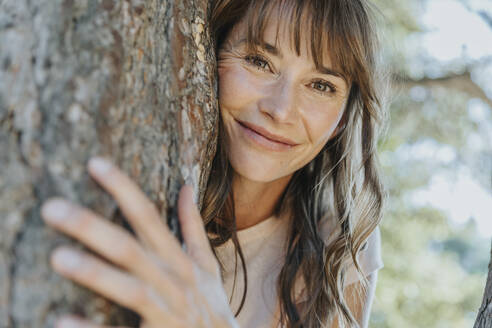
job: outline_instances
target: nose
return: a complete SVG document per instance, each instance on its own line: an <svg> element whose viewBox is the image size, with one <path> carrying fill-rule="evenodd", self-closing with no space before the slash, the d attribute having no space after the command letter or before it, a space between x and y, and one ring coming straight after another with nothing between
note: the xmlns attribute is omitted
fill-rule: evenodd
<svg viewBox="0 0 492 328"><path fill-rule="evenodd" d="M282 123L286 123L293 122L296 116L295 91L294 83L285 76L281 76L268 87L264 88L264 96L259 101L259 108L261 112L271 117L275 121Z"/></svg>

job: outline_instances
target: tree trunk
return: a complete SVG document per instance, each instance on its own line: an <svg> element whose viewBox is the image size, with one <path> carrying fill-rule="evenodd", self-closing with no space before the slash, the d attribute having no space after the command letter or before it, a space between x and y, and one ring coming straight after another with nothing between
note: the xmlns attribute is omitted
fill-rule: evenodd
<svg viewBox="0 0 492 328"><path fill-rule="evenodd" d="M205 22L208 2L204 0L0 0L0 327L51 327L59 314L76 313L100 323L137 326L139 319L134 312L123 309L53 272L48 261L50 253L57 244L75 243L44 224L40 217L40 206L48 197L61 196L93 209L130 230L118 212L114 201L89 178L85 166L90 155L107 156L133 177L161 211L163 220L174 219L170 224L176 232L177 223L172 213L178 190L183 181L193 184L197 193L204 190L212 157L215 151L217 114L215 56L212 49Z"/></svg>
<svg viewBox="0 0 492 328"><path fill-rule="evenodd" d="M474 325L474 328L488 328L492 327L492 246L491 248L491 257L488 268L489 270L484 293L483 300L482 304L478 312L477 320Z"/></svg>

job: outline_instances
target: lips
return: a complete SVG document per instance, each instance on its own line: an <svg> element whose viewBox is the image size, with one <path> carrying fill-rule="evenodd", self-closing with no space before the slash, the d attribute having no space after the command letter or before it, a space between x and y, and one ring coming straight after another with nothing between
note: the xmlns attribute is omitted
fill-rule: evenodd
<svg viewBox="0 0 492 328"><path fill-rule="evenodd" d="M297 143L290 139L277 135L273 134L269 132L265 129L261 127L248 122L236 120L238 123L244 127L253 131L265 138L273 142L290 146L294 146L298 144Z"/></svg>

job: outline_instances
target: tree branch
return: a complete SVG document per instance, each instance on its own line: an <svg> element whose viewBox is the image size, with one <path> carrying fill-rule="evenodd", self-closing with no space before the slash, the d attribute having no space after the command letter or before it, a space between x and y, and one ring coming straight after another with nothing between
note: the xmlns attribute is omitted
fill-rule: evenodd
<svg viewBox="0 0 492 328"><path fill-rule="evenodd" d="M450 74L446 76L437 78L428 78L428 77L417 80L413 80L407 76L396 75L392 78L395 84L405 89L409 89L415 86L422 86L431 87L438 86L467 93L471 97L478 98L482 100L492 108L492 100L486 95L485 91L472 80L470 72L468 70L463 73L457 74Z"/></svg>

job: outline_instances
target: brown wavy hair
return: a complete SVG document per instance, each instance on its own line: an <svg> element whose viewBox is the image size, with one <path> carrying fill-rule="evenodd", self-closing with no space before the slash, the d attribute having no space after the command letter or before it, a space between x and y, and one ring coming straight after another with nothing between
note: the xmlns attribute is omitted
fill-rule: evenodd
<svg viewBox="0 0 492 328"><path fill-rule="evenodd" d="M247 23L247 47L256 51L256 44L262 44L266 22L274 9L279 10L278 14L290 22L290 32L298 56L300 52L301 17L306 13L311 26L311 56L317 68L321 65L324 49L329 49L332 62L349 82L350 89L339 131L324 147L312 161L294 173L276 207L275 214L284 213L287 209L295 219L289 228L287 254L277 284L281 307L281 323L287 327L327 327L337 316L340 327L359 327L344 298L344 281L347 267L351 259L360 273L360 268L356 256L381 220L384 197L384 193L378 169L376 149L378 138L386 119L383 91L384 77L379 68L378 34L375 28L375 9L364 0L212 0L210 4L209 26L214 40L216 55L234 25L244 19ZM219 139L201 211L207 231L216 237L210 239L213 250L231 239L235 247L237 274L237 255L241 258L245 288L236 317L243 307L247 292L247 269L238 239L234 211L232 183L233 170L228 160L226 138L221 138L224 130L219 114ZM319 224L321 220L336 220L341 232L328 243L320 234ZM300 310L294 299L294 285L299 276L303 278L309 300ZM360 297L367 287L367 281L364 277Z"/></svg>

